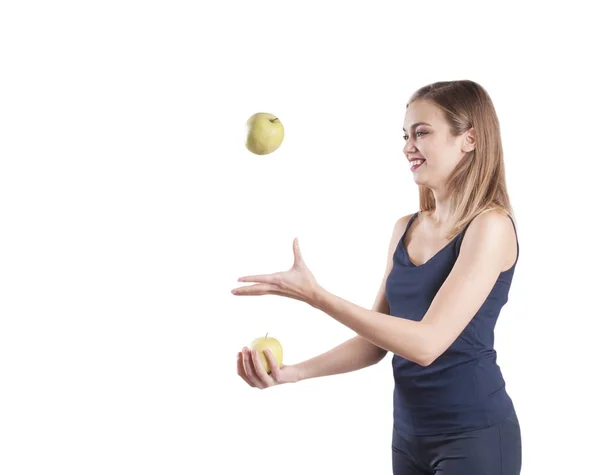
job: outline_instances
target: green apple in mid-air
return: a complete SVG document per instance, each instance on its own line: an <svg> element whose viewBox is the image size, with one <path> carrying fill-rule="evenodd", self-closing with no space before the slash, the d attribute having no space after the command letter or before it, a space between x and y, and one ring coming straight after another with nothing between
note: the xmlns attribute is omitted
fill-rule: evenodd
<svg viewBox="0 0 600 475"><path fill-rule="evenodd" d="M283 350L281 344L276 338L268 337L268 333L263 337L257 338L250 345L251 348L257 350L260 361L263 367L267 373L271 373L271 368L269 363L263 350L269 349L275 358L278 364L278 368L282 366L283 354Z"/></svg>
<svg viewBox="0 0 600 475"><path fill-rule="evenodd" d="M253 115L246 121L246 148L251 152L258 155L264 155L269 154L278 149L282 142L284 137L284 128L279 118L270 113L260 112Z"/></svg>

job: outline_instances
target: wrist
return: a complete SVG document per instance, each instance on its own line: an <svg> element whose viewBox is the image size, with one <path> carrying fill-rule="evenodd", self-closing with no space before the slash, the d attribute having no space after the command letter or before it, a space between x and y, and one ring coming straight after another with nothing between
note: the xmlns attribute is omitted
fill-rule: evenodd
<svg viewBox="0 0 600 475"><path fill-rule="evenodd" d="M310 297L307 302L312 306L317 309L322 309L323 305L326 300L327 295L327 291L322 287L318 284L316 284L311 288Z"/></svg>
<svg viewBox="0 0 600 475"><path fill-rule="evenodd" d="M296 371L297 379L295 382L299 382L305 380L306 378L306 374L305 369L302 365L302 363L299 363L292 365Z"/></svg>

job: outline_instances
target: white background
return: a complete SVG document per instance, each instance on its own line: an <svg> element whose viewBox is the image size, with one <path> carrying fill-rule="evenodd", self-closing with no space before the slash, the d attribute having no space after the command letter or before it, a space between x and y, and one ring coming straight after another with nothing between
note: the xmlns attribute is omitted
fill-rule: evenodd
<svg viewBox="0 0 600 475"><path fill-rule="evenodd" d="M587 2L545 3L538 7L526 2L359 2L307 1L200 2L118 1L91 2L3 1L0 7L0 471L1 475L37 474L391 474L392 390L391 355L367 370L258 391L236 376L236 353L266 331L283 343L285 364L300 362L340 344L355 334L324 313L298 301L272 296L245 298L230 295L240 275L281 271L292 265L292 239L297 236L306 261L322 287L348 300L370 309L383 276L388 243L395 220L418 209L417 189L402 153L404 107L411 92L432 81L459 79L477 80L490 93L500 118L509 192L516 214L522 252L509 298L496 327L498 358L522 424L524 475L594 473L598 438L597 394L591 389L598 373L595 330L598 317L597 192L599 77L596 71L598 28ZM262 158L244 148L245 121L255 112L276 113L286 128L281 149Z"/></svg>

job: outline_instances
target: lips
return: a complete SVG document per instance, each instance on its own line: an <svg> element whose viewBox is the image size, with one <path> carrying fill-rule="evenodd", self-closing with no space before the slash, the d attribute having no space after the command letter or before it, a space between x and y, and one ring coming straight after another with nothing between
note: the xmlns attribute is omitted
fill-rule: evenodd
<svg viewBox="0 0 600 475"><path fill-rule="evenodd" d="M416 158L415 159L411 159L409 162L411 171L414 171L420 167L425 161L424 159Z"/></svg>

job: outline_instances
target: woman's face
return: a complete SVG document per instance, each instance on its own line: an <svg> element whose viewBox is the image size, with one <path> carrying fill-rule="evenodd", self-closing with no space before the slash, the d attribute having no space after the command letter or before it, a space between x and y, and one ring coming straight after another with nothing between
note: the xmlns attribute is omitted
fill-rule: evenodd
<svg viewBox="0 0 600 475"><path fill-rule="evenodd" d="M403 152L408 160L420 159L421 161L413 163L409 163L415 183L434 189L439 189L444 187L453 170L467 152L474 149L474 142L472 134L468 131L457 137L451 135L449 125L444 118L443 113L434 103L424 100L417 100L410 104L406 111L403 129L405 133L404 138L406 142Z"/></svg>

